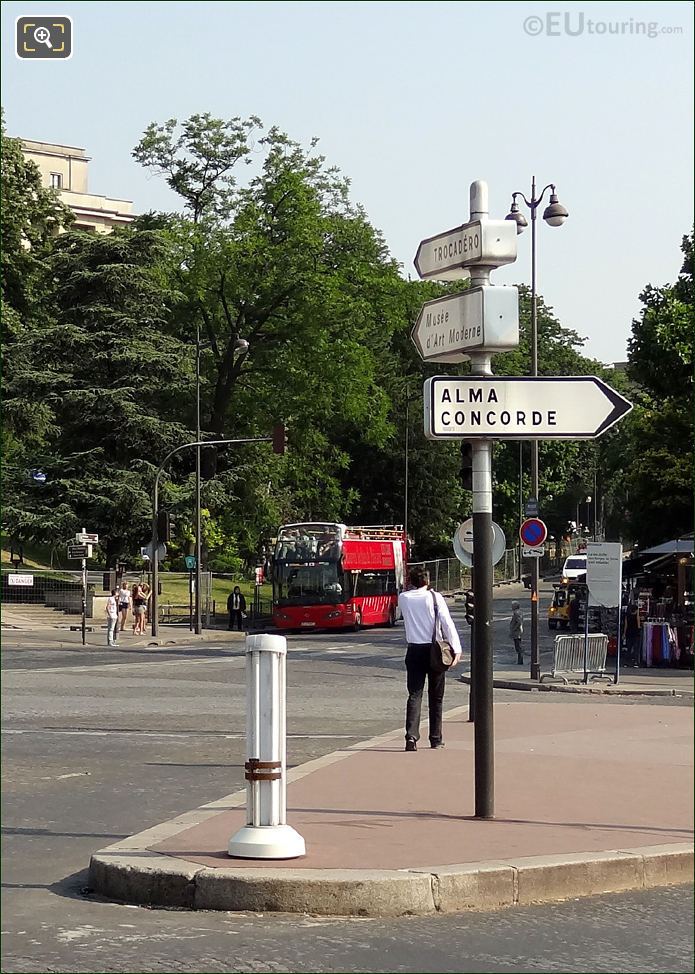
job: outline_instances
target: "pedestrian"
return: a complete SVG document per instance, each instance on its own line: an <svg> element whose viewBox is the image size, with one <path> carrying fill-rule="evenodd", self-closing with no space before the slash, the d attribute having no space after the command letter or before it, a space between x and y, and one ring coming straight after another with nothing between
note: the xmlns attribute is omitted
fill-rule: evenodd
<svg viewBox="0 0 695 974"><path fill-rule="evenodd" d="M235 586L227 601L227 605L229 616L229 622L228 626L229 630L233 630L236 621L239 631L242 631L246 610L246 601L244 595L242 594L239 586Z"/></svg>
<svg viewBox="0 0 695 974"><path fill-rule="evenodd" d="M623 635L625 639L626 650L632 666L637 668L640 664L641 622L638 604L633 601L629 601L626 608L623 629Z"/></svg>
<svg viewBox="0 0 695 974"><path fill-rule="evenodd" d="M127 622L127 618L132 596L127 583L124 579L117 594L118 606L118 622L117 631L124 632Z"/></svg>
<svg viewBox="0 0 695 974"><path fill-rule="evenodd" d="M139 583L133 584L132 593L133 619L134 623L133 628L133 634L145 634L145 624L147 601L146 595L143 588Z"/></svg>
<svg viewBox="0 0 695 974"><path fill-rule="evenodd" d="M407 647L405 659L408 695L406 710L405 739L405 751L412 752L417 750L423 692L426 678L428 686L429 739L431 749L444 747L442 736L442 714L446 672L436 672L431 667L431 648L435 633L435 599L440 629L444 638L449 642L455 654L453 665L458 664L462 651L459 637L444 599L441 594L429 589L429 572L416 567L411 572L409 578L412 587L399 595L398 604L404 620Z"/></svg>
<svg viewBox="0 0 695 974"><path fill-rule="evenodd" d="M518 665L523 665L523 651L522 646L523 624L523 615L518 601L511 601L512 613L509 628L509 633L514 645L517 655L517 661Z"/></svg>
<svg viewBox="0 0 695 974"><path fill-rule="evenodd" d="M107 646L113 646L117 644L118 609L117 594L117 590L112 588L110 596L107 600L105 610L107 625Z"/></svg>

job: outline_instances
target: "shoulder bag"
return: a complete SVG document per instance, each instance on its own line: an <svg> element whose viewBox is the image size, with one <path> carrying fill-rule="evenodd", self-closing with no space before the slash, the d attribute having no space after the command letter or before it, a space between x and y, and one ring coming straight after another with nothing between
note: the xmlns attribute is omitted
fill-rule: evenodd
<svg viewBox="0 0 695 974"><path fill-rule="evenodd" d="M434 625L430 653L430 670L436 673L442 673L449 669L453 663L455 658L455 653L449 642L444 639L442 635L438 638L439 622L439 611L435 592L430 589L434 604Z"/></svg>

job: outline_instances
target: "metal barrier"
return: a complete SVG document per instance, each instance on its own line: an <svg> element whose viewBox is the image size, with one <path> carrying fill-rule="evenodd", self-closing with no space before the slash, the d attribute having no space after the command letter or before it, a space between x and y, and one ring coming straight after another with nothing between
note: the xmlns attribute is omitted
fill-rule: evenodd
<svg viewBox="0 0 695 974"><path fill-rule="evenodd" d="M540 679L541 683L546 679L560 679L567 685L569 681L565 674L584 679L585 671L585 634L556 635L552 671L541 675ZM593 679L599 679L605 677L605 672L608 642L608 635L598 633L588 635L588 645L586 674Z"/></svg>
<svg viewBox="0 0 695 974"><path fill-rule="evenodd" d="M431 584L438 591L446 595L463 592L471 586L471 569L461 564L457 558L447 558L419 562L409 563L408 570L419 567L429 571ZM499 584L516 581L518 574L518 552L516 548L506 549L503 556L494 568L493 582Z"/></svg>

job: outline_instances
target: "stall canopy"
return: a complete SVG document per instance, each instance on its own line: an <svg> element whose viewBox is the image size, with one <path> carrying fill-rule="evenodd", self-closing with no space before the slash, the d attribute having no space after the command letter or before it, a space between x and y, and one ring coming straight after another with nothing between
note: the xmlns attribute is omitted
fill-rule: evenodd
<svg viewBox="0 0 695 974"><path fill-rule="evenodd" d="M693 554L694 540L692 534L681 537L641 551L639 555L665 555L688 554Z"/></svg>

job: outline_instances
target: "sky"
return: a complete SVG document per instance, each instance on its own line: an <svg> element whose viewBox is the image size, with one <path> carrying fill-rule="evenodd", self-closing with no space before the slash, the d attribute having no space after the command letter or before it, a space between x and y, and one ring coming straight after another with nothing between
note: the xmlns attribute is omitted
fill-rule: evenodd
<svg viewBox="0 0 695 974"><path fill-rule="evenodd" d="M177 199L162 180L140 167L130 155L147 124L204 112L225 118L255 114L305 144L315 135L325 157L351 179L352 200L362 204L406 275L417 276L412 261L420 240L468 221L468 185L477 178L488 181L491 218L505 217L513 190L529 193L534 174L540 187L552 182L571 216L560 229L538 223L538 289L563 324L587 339L583 352L606 363L626 359L632 319L640 313L639 294L646 285L674 282L682 264L680 242L693 223L693 5L688 2L581 3L331 2L69 2L51 3L2 3L2 101L9 135L84 147L90 157L90 192L134 200L134 212L177 208ZM74 55L68 61L21 61L14 54L15 17L64 14L73 17ZM530 230L520 236L518 262L493 273L493 284L530 283Z"/></svg>

